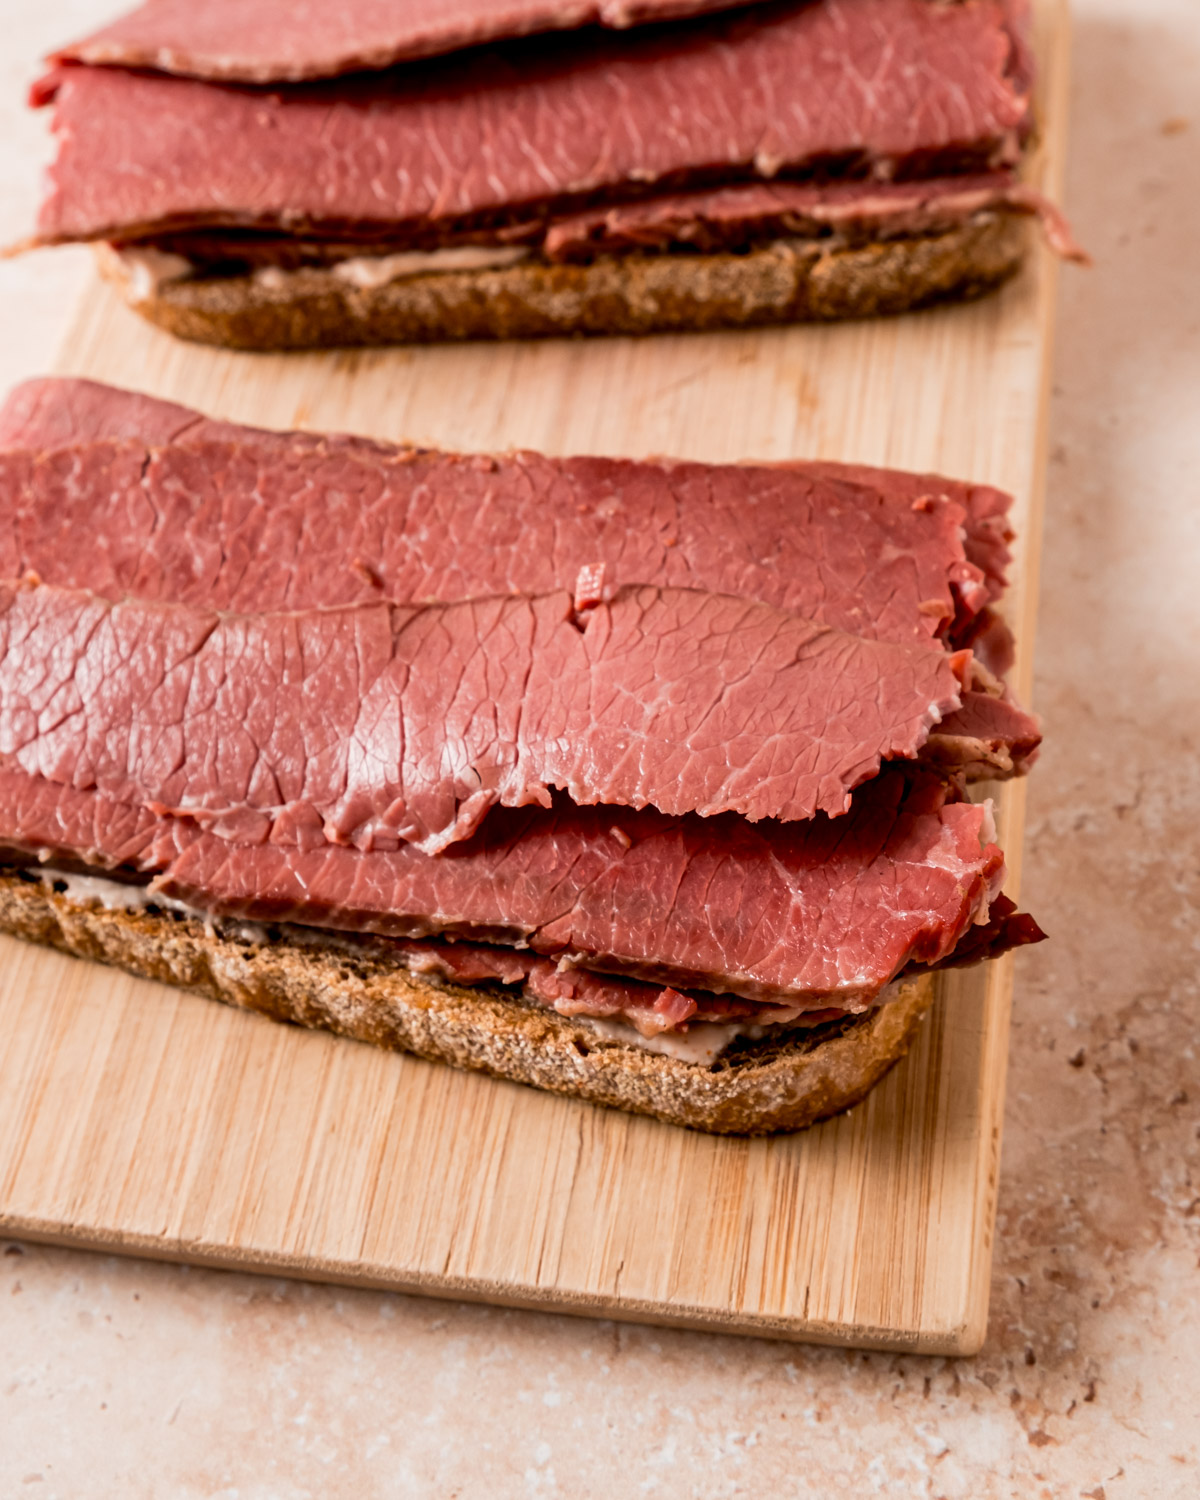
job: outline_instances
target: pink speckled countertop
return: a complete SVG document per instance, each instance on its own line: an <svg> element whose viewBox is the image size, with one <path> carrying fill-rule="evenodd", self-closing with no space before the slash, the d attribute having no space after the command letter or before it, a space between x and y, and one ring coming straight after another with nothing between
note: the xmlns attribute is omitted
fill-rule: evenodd
<svg viewBox="0 0 1200 1500"><path fill-rule="evenodd" d="M1065 271L1056 375L1037 696L1050 733L1032 787L1024 896L1054 940L1023 958L1018 973L990 1338L982 1356L964 1362L846 1353L351 1292L14 1245L0 1246L0 1497L106 1500L303 1500L403 1496L854 1495L1115 1500L1200 1496L1200 1081L1195 1038L1200 1025L1200 16L1200 0L1076 0L1075 90L1067 209L1097 268ZM110 0L2 0L5 39L0 69L0 238L15 238L35 199L29 164L43 127L18 106L40 50L98 24ZM38 369L63 332L87 257L71 250L0 264L0 388Z"/></svg>

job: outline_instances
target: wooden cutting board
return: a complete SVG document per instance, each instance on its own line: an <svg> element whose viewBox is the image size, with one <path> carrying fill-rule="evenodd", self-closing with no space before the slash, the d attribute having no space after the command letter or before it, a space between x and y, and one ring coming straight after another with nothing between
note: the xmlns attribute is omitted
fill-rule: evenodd
<svg viewBox="0 0 1200 1500"><path fill-rule="evenodd" d="M267 1021L4 938L0 957L0 1232L31 1239L294 1276L637 1320L899 1350L968 1354L981 1346L986 1324L1010 1005L1011 960L939 981L940 996L913 1052L854 1112L798 1136L761 1141L715 1139ZM90 291L60 358L59 370L135 387L246 423L336 429L465 450L509 448L722 460L823 457L935 470L999 484L1017 495L1018 558L1007 608L1018 633L1018 690L1030 694L1049 353L1056 267L1040 249L1019 281L978 305L850 326L651 339L430 348L285 357L224 354L178 343L150 329L98 285ZM1068 61L1066 0L1038 0L1043 138L1035 179L1052 195L1060 189ZM1023 787L998 790L999 826L1017 891L1023 822Z"/></svg>

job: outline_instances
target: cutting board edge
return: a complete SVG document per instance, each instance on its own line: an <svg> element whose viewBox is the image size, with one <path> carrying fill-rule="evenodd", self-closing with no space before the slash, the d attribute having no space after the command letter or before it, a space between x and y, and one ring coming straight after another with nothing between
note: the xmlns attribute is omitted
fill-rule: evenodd
<svg viewBox="0 0 1200 1500"><path fill-rule="evenodd" d="M1015 979L1012 955L995 965L989 989L989 1044L983 1061L981 1085L992 1106L995 1130L981 1132L978 1177L982 1199L982 1223L972 1242L972 1265L968 1278L971 1296L959 1353L977 1354L987 1339L1008 1072L1008 1057ZM1023 610L1019 626L1025 669L1020 687L1026 703L1033 705L1033 684L1039 604L1042 542L1048 484L1050 440L1049 411L1052 386L1061 261L1047 244L1038 245L1043 330L1029 496L1022 559ZM1071 0L1055 0L1053 66L1045 78L1042 110L1055 124L1044 140L1040 189L1055 201L1061 201L1065 180L1073 38ZM1018 900L1025 847L1027 781L1008 786L1005 793L1019 802L1009 821L1006 857L1011 872L1006 891Z"/></svg>
<svg viewBox="0 0 1200 1500"><path fill-rule="evenodd" d="M963 1357L979 1353L984 1331L970 1314L939 1327L892 1328L761 1315L735 1310L723 1312L703 1307L482 1281L479 1277L388 1272L381 1268L358 1268L313 1257L290 1257L274 1251L205 1246L142 1233L71 1226L37 1218L0 1214L0 1238L92 1253L130 1257L156 1263L309 1282L452 1301L690 1331L743 1336L898 1354Z"/></svg>

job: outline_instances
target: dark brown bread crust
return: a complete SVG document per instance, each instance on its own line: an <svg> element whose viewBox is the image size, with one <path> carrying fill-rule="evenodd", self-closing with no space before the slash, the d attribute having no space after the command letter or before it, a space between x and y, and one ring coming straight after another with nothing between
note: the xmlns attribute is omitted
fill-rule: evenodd
<svg viewBox="0 0 1200 1500"><path fill-rule="evenodd" d="M689 1064L603 1037L592 1027L491 991L436 984L411 975L389 957L386 943L332 945L310 931L211 923L155 909L113 910L63 894L37 878L12 872L0 876L0 931L272 1017L430 1059L713 1133L755 1135L800 1129L856 1104L906 1051L933 996L933 982L927 975L904 985L896 1000L857 1020L833 1024L802 1040L738 1043L713 1067Z"/></svg>
<svg viewBox="0 0 1200 1500"><path fill-rule="evenodd" d="M932 303L976 297L1000 285L1019 268L1027 241L1028 219L1014 212L988 211L945 233L896 238L858 246L799 239L743 254L633 254L598 259L588 265L563 265L534 260L499 269L418 274L374 289L357 288L324 267L278 272L266 280L251 274L172 280L144 288L109 247L103 247L100 264L130 305L155 324L184 339L242 349L276 350L489 338L520 338L573 334L643 334L802 321L825 321L905 312Z"/></svg>

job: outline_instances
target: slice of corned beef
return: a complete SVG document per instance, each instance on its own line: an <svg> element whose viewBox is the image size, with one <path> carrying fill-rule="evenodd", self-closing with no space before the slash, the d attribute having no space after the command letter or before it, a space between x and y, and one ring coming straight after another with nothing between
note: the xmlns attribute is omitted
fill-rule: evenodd
<svg viewBox="0 0 1200 1500"><path fill-rule="evenodd" d="M352 438L266 432L208 420L181 407L84 381L50 379L19 386L0 409L0 577L35 572L46 581L118 598L130 595L244 611L336 605L371 599L448 599L503 592L546 592L574 585L581 562L603 562L614 581L659 583L745 596L867 638L911 642L942 636L950 646L969 646L995 675L1012 666L1012 635L991 607L1007 582L1010 497L993 488L924 475L825 463L741 466L545 458L532 453L481 459L415 451ZM1036 720L1007 699L1004 713L971 688L936 733L938 758L972 776L1007 775L1028 765L1041 737Z"/></svg>
<svg viewBox="0 0 1200 1500"><path fill-rule="evenodd" d="M491 806L550 805L550 787L565 791L576 804L607 803L712 817L723 812L789 821L846 811L852 789L876 774L883 759L916 757L937 719L960 703L959 660L937 651L863 640L744 599L692 590L630 587L579 612L568 593L426 605L372 605L275 615L221 615L194 607L133 601L115 605L90 594L27 584L0 586L0 757L26 772L187 815L229 839L318 845L327 840L371 849L411 841L430 854L470 835Z"/></svg>
<svg viewBox="0 0 1200 1500"><path fill-rule="evenodd" d="M334 847L311 853L265 845L242 852L209 835L191 842L160 878L164 893L236 914L356 930L427 933L446 927L482 936L506 929L546 956L576 955L580 965L690 989L729 991L755 1000L857 1010L870 1005L887 982L911 962L938 964L948 957L999 892L1005 873L999 848L981 843L989 821L988 809L964 803L938 807L940 787L906 804L896 778L883 776L863 789L857 816L789 825L752 825L731 816L720 829L700 820L604 808L506 811L485 823L476 839L434 860L408 847L375 855Z"/></svg>
<svg viewBox="0 0 1200 1500"><path fill-rule="evenodd" d="M187 408L155 397L73 377L43 377L22 382L10 390L0 405L0 452L29 449L43 454L100 441L131 441L153 448L167 445L190 430L231 432L228 424L217 424Z"/></svg>
<svg viewBox="0 0 1200 1500"><path fill-rule="evenodd" d="M421 67L264 91L99 67L61 66L34 92L38 103L53 100L59 147L38 221L38 241L145 239L191 227L263 228L334 237L498 225L644 192L647 184L719 183L778 175L924 177L1013 165L1032 126L1024 0L940 4L930 0L792 0L783 4L621 36L530 40L513 47L477 50Z"/></svg>
<svg viewBox="0 0 1200 1500"><path fill-rule="evenodd" d="M467 986L500 986L570 1018L620 1019L646 1037L689 1031L693 1024L722 1025L743 1021L759 1025L817 1025L842 1018L845 1013L835 1008L811 1009L789 1004L767 1005L732 995L701 991L685 991L554 961L523 950L491 944L435 939L387 939L364 935L342 935L342 939L384 954L416 974ZM316 936L316 929L289 929Z"/></svg>
<svg viewBox="0 0 1200 1500"><path fill-rule="evenodd" d="M1045 941L1046 935L1034 918L1019 911L1012 900L1002 894L992 901L986 921L978 922L957 944L953 953L936 967L941 969L966 967L1001 956L1006 953ZM914 972L923 966L914 965Z"/></svg>
<svg viewBox="0 0 1200 1500"><path fill-rule="evenodd" d="M757 181L671 192L645 192L626 200L577 211L545 212L499 230L442 223L368 239L309 237L269 230L226 227L193 228L155 234L152 248L185 261L173 274L202 276L325 267L349 284L380 284L394 276L435 268L435 262L407 263L407 253L451 249L485 259L490 240L515 261L534 250L550 262L589 263L602 256L687 251L721 255L771 247L779 255L785 244L815 240L845 249L900 238L946 234L984 215L1015 214L1036 218L1048 245L1063 258L1089 263L1062 212L1040 193L1017 180L1011 170L1001 169L899 182L849 181ZM144 269L168 269L170 262L151 262Z"/></svg>
<svg viewBox="0 0 1200 1500"><path fill-rule="evenodd" d="M612 582L663 584L745 596L861 636L910 644L939 636L958 647L1006 586L1011 498L998 490L935 476L833 464L725 465L512 455L480 458L425 452L349 438L263 431L209 420L182 407L82 380L45 379L18 386L0 408L0 577L34 571L48 582L119 598L130 595L246 612L339 605L375 599L416 600L573 588L580 566L602 562Z"/></svg>
<svg viewBox="0 0 1200 1500"><path fill-rule="evenodd" d="M539 956L685 990L731 993L758 1002L856 1011L869 1007L888 982L910 964L943 965L987 914L1004 878L1003 855L993 842L989 806L950 801L942 784L885 773L859 791L848 816L793 824L750 824L732 815L708 821L607 807L496 810L472 839L431 858L410 845L373 853L329 844L318 850L231 844L184 821L19 772L0 770L0 844L14 857L141 872L164 897L233 917L406 938L442 936L526 949Z"/></svg>
<svg viewBox="0 0 1200 1500"><path fill-rule="evenodd" d="M554 261L589 261L598 255L667 250L683 246L706 252L745 250L780 237L818 238L836 234L844 244L947 232L978 213L1002 211L1024 213L1040 219L1051 246L1066 258L1083 257L1063 215L1041 195L1018 181L1010 170L1000 169L991 172L896 182L756 182L654 195L613 206L602 206L552 219L539 248ZM238 261L239 247L233 239L209 248L206 258ZM181 241L176 248L185 255L191 248Z"/></svg>
<svg viewBox="0 0 1200 1500"><path fill-rule="evenodd" d="M836 1008L806 1008L793 1004L766 1004L731 995L699 990L679 990L558 962L522 950L495 945L437 939L388 939L360 936L355 941L404 965L412 973L470 987L498 985L565 1016L620 1020L646 1037L693 1034L695 1027L747 1023L755 1027L820 1026L843 1019L847 1013ZM1002 894L992 901L987 922L975 925L938 968L968 966L1045 939L1034 919L1022 913ZM329 938L313 929L288 929L323 941ZM926 966L912 964L905 973L915 973Z"/></svg>
<svg viewBox="0 0 1200 1500"><path fill-rule="evenodd" d="M1041 745L1041 733L1037 720L1007 697L975 691L964 693L962 707L946 717L931 736L922 752L923 763L941 767L949 773L965 775L969 781L1025 774L1036 759Z"/></svg>
<svg viewBox="0 0 1200 1500"><path fill-rule="evenodd" d="M259 0L251 5L241 0L148 0L136 10L56 54L57 60L153 69L181 75L219 80L266 83L327 77L356 70L384 68L400 60L429 56L495 40L594 24L616 28L729 8L745 0L336 0Z"/></svg>
<svg viewBox="0 0 1200 1500"><path fill-rule="evenodd" d="M856 464L812 460L802 466L812 478L893 490L898 495L903 494L916 510L928 504L931 497L948 492L965 508L964 541L966 559L982 578L984 592L965 602L972 619L988 600L998 600L1007 588L1013 534L1009 520L1013 497L994 486L946 480L935 475L892 470Z"/></svg>
<svg viewBox="0 0 1200 1500"><path fill-rule="evenodd" d="M554 961L521 949L463 941L382 938L359 935L358 941L400 962L413 973L467 986L502 985L567 1017L613 1018L622 1020L647 1037L688 1031L695 1025L726 1025L739 1022L770 1026L821 1025L844 1018L847 1013L834 1007L817 1008L785 1003L767 1004L727 993L675 989ZM1045 935L1031 916L1019 912L1013 902L1001 893L992 900L986 921L974 925L936 969L966 967L1044 940ZM911 964L898 977L929 969L927 965ZM317 929L296 929L317 936Z"/></svg>

